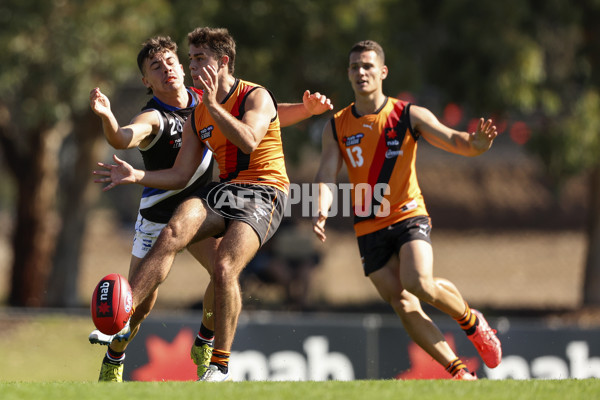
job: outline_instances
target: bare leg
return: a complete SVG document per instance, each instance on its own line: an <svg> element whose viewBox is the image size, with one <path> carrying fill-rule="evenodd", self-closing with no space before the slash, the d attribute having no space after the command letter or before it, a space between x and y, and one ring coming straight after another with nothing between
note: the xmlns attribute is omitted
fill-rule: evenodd
<svg viewBox="0 0 600 400"><path fill-rule="evenodd" d="M400 281L398 259L395 255L388 262L384 267L370 274L369 277L383 299L390 304L396 313L400 318L406 331L414 342L424 350L433 358L444 367L457 358L455 354L448 344L438 328L422 309L418 298L405 290L404 290Z"/></svg>
<svg viewBox="0 0 600 400"><path fill-rule="evenodd" d="M111 349L116 352L123 352L139 331L140 325L150 313L156 301L158 293L158 289L150 294L136 309L130 320L130 326L131 332L128 339L120 341L114 340L110 345ZM139 267L142 259L135 256L132 256L130 263L129 274L129 279Z"/></svg>
<svg viewBox="0 0 600 400"><path fill-rule="evenodd" d="M210 238L188 245L188 251L202 264L209 274L211 278L204 295L203 300L203 325L209 329L214 331L214 287L212 279L213 272L213 268L215 260L216 251L221 239Z"/></svg>
<svg viewBox="0 0 600 400"><path fill-rule="evenodd" d="M176 254L183 249L194 239L200 240L224 231L224 223L223 219L211 213L208 213L203 201L197 198L189 198L179 206L167 225L162 231L153 247L144 258L130 280L133 294L133 304L135 308L142 304L158 287L167 277Z"/></svg>
<svg viewBox="0 0 600 400"><path fill-rule="evenodd" d="M234 338L238 320L242 307L241 291L239 281L239 275L258 250L260 243L255 231L248 224L238 221L231 221L230 225L218 248L216 262L214 268L215 327L215 349L230 351Z"/></svg>
<svg viewBox="0 0 600 400"><path fill-rule="evenodd" d="M430 243L420 240L405 243L400 250L400 278L405 289L424 301L432 305L457 320L464 316L468 308L458 289L448 280L432 277L433 262L433 256ZM483 360L489 368L495 368L501 361L501 344L485 320L482 315L475 314L476 320L470 323L478 322L474 327L478 330L469 336Z"/></svg>
<svg viewBox="0 0 600 400"><path fill-rule="evenodd" d="M416 296L421 300L437 308L441 311L456 319L461 317L466 310L465 301L456 287L449 281L445 279L433 277L433 252L430 244L421 240L417 240L406 243L402 247L400 253L400 279L404 288Z"/></svg>

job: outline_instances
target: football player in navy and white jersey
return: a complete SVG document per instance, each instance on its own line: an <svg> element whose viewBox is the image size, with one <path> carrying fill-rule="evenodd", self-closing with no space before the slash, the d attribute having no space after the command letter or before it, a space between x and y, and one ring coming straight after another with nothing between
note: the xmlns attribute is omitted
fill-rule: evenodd
<svg viewBox="0 0 600 400"><path fill-rule="evenodd" d="M128 125L120 126L110 107L110 100L97 87L90 92L90 107L101 119L104 134L109 144L116 149L129 149L137 147L141 154L146 170L157 170L171 168L181 147L183 124L202 99L202 91L192 87L186 87L184 81L184 69L177 55L177 44L168 37L156 36L144 42L137 58L138 66L142 74L142 82L153 96ZM142 194L135 230L129 273L131 277L177 207L189 194L212 181L213 158L210 150L206 149L201 162L192 178L188 182L185 188L177 190L162 190L145 187ZM109 336L95 330L89 336L90 342L108 345L108 350L103 360L99 381L122 381L123 365L126 347L136 334L142 321L148 316L157 298L157 290L135 309L128 326L120 334ZM281 126L288 126L314 115L320 114L333 108L329 99L321 94L305 91L302 103L279 104ZM205 291L203 306L203 319L196 341L203 349L203 355L193 354L194 361L198 366L198 373L200 377L210 361L214 334L212 280ZM213 255L219 239L210 238L189 245L186 249L212 274Z"/></svg>

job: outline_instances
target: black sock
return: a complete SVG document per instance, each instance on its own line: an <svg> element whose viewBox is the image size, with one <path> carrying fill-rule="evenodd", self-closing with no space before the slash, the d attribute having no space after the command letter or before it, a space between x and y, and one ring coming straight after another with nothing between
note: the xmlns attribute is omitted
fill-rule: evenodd
<svg viewBox="0 0 600 400"><path fill-rule="evenodd" d="M221 373L226 374L228 373L228 366L223 365L218 363L211 362L210 365L215 365L219 369Z"/></svg>
<svg viewBox="0 0 600 400"><path fill-rule="evenodd" d="M205 344L212 346L214 338L214 331L213 331L209 329L203 324L201 324L201 326L194 343L197 346L201 346Z"/></svg>
<svg viewBox="0 0 600 400"><path fill-rule="evenodd" d="M123 364L125 357L125 352L117 352L113 350L109 347L106 354L103 362L108 363L115 365L118 365Z"/></svg>

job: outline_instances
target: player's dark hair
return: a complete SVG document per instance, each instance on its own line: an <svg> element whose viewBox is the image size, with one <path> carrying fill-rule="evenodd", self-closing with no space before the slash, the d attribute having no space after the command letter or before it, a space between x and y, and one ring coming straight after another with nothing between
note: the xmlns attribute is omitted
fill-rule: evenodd
<svg viewBox="0 0 600 400"><path fill-rule="evenodd" d="M228 71L233 76L235 66L236 44L233 38L226 28L221 28L199 27L188 34L188 44L196 46L207 46L218 57L229 56Z"/></svg>
<svg viewBox="0 0 600 400"><path fill-rule="evenodd" d="M350 50L348 55L357 52L361 53L367 51L374 51L381 60L383 65L385 64L385 54L383 49L381 45L376 42L372 40L363 40L354 44Z"/></svg>
<svg viewBox="0 0 600 400"><path fill-rule="evenodd" d="M177 51L178 45L168 36L157 36L149 39L142 43L142 48L139 52L137 58L137 63L140 71L144 76L144 69L143 71L144 62L148 59L150 59L156 55L168 51L170 51L177 56ZM152 89L148 88L148 94L152 94Z"/></svg>
<svg viewBox="0 0 600 400"><path fill-rule="evenodd" d="M147 40L142 44L142 48L138 54L137 59L137 63L141 73L144 74L144 61L166 51L170 51L177 55L177 44L168 36L156 36Z"/></svg>

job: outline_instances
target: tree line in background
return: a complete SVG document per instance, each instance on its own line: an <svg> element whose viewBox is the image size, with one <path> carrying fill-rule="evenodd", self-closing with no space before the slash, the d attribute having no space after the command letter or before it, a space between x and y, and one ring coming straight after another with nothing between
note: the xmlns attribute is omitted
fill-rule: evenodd
<svg viewBox="0 0 600 400"><path fill-rule="evenodd" d="M338 105L347 104L352 95L346 78L347 52L354 42L368 38L380 42L386 51L386 63L392 71L384 86L390 94L409 92L422 99L434 92L437 103L466 105L470 115L495 115L500 121L527 120L527 148L542 159L550 182L557 191L570 175L586 172L590 180L589 246L584 293L585 305L600 305L600 77L598 73L600 53L600 0L513 0L497 1L455 0L451 2L395 0L203 0L108 0L100 2L89 0L5 0L0 6L0 139L3 168L0 194L14 193L14 203L0 198L2 208L14 209L12 276L8 304L14 306L78 306L77 290L78 268L86 216L98 200L99 188L93 185L90 173L106 149L98 118L89 110L88 92L98 85L110 96L118 96L122 85L140 78L135 58L143 40L156 34L169 35L180 44L180 59L186 67L186 34L198 26L222 26L229 29L238 43L237 72L243 78L269 86L280 102L297 101L304 88L325 93ZM301 135L291 135L290 158L306 144Z"/></svg>

